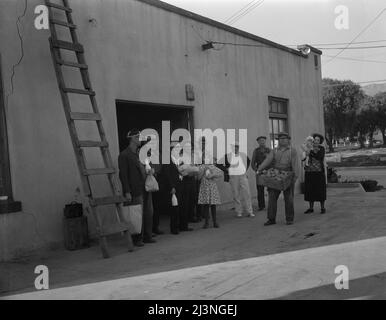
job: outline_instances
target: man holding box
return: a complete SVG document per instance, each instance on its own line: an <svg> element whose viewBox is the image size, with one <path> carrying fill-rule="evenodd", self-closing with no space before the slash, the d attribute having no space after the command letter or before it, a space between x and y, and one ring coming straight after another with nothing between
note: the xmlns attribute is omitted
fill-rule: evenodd
<svg viewBox="0 0 386 320"><path fill-rule="evenodd" d="M292 225L294 221L294 186L298 176L299 176L299 164L297 152L295 148L291 147L289 134L283 132L278 134L279 142L278 148L271 151L267 157L257 169L256 174L260 174L262 170L270 166L281 171L292 171L294 175L293 181L290 186L290 187L283 191L284 195L286 220L288 225ZM268 226L276 224L277 205L277 201L280 195L281 191L276 189L268 188L269 199L268 200L268 220L264 226Z"/></svg>

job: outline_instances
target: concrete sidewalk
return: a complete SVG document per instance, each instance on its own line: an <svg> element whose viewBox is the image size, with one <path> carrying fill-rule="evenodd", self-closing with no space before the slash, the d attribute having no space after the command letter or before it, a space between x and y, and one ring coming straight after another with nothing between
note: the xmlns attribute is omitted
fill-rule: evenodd
<svg viewBox="0 0 386 320"><path fill-rule="evenodd" d="M53 290L13 296L5 299L53 299L78 300L87 299L96 300L113 299L168 300L203 299L217 300L266 299L310 299L315 298L346 299L386 299L386 250L386 237L378 238L298 251L210 265L206 266L153 274ZM345 265L349 271L349 290L336 290L334 283L336 278L335 267ZM367 278L373 280L377 285L365 286L360 283Z"/></svg>
<svg viewBox="0 0 386 320"><path fill-rule="evenodd" d="M205 298L200 296L201 280L208 286L219 287L221 281L230 277L236 279L220 290L208 291L206 298L219 298L266 297L280 297L293 294L300 290L307 296L319 295L324 296L324 291L311 290L330 283L334 277L332 266L351 262L350 268L359 283L383 279L381 264L386 267L384 254L379 252L379 259L383 259L383 263L378 264L378 250L384 246L384 239L376 239L365 242L360 240L382 237L386 235L386 220L385 216L386 192L368 193L358 190L329 189L329 196L326 215L319 215L317 206L314 215L303 215L306 205L300 195L296 197L296 223L292 226L285 226L283 202L280 202L277 226L263 227L266 212L261 213L255 218L236 219L232 210L219 213L220 229L202 230L200 224L194 224L195 231L174 236L170 234L158 237L158 244L147 245L131 253L125 253L125 242L120 240L111 245L113 257L107 260L101 259L98 246L76 252L58 251L52 252L40 257L30 257L24 260L0 264L0 292L3 296L15 293L34 291L35 266L42 264L50 269L50 288L76 287L73 292L78 292L80 298L139 298L172 299L176 296L188 298ZM243 287L250 281L253 274L270 283L271 293L265 296L266 284L257 286L255 291L245 290L245 296L235 288L240 285ZM154 286L138 288L140 295L134 296L124 292L133 291L131 285L143 283L154 282ZM100 281L107 291L100 289L100 296L95 295L88 289L98 285ZM58 297L67 291L51 291L43 293L44 297ZM126 291L117 285L113 280L129 285L131 289ZM305 260L300 269L286 267L291 260L294 266ZM319 277L313 270L317 270L320 261L323 276ZM190 291L192 280L200 290ZM220 295L228 290L234 293ZM271 274L274 266L277 273ZM223 271L217 273L219 266ZM289 278L284 282L281 277ZM345 258L339 259L342 253Z"/></svg>

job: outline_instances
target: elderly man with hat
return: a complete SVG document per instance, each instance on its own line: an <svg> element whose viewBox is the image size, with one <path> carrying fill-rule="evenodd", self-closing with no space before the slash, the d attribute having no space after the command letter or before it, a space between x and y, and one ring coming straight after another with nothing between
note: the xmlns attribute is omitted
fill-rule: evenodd
<svg viewBox="0 0 386 320"><path fill-rule="evenodd" d="M278 148L273 149L257 170L256 174L268 167L272 167L279 170L294 172L294 180L290 187L286 190L284 190L285 212L287 225L292 225L294 221L294 186L298 176L299 176L299 161L297 151L290 144L290 137L288 133L282 132L278 134L279 142ZM277 201L282 191L268 188L269 199L268 202L268 221L264 224L267 226L276 224L277 205Z"/></svg>
<svg viewBox="0 0 386 320"><path fill-rule="evenodd" d="M139 155L139 150L142 145L140 138L140 131L137 129L133 129L128 133L127 138L129 142L129 146L120 154L118 160L119 172L119 176L122 186L124 195L127 199L129 205L142 205L143 211L143 225L141 234L133 236L134 245L141 247L146 243L152 243L157 242L152 238L153 216L152 194L145 191L145 183L147 175L155 173L152 168L149 172L147 172L144 165L140 162Z"/></svg>
<svg viewBox="0 0 386 320"><path fill-rule="evenodd" d="M271 151L271 149L267 147L266 146L266 141L267 137L265 136L260 136L256 139L257 141L259 146L254 150L251 163L251 166L254 171L257 171L258 168L263 162ZM256 176L257 195L258 201L258 205L259 211L260 211L264 210L266 206L265 203L265 198L264 194L265 188L264 186L259 184L259 180L257 174Z"/></svg>

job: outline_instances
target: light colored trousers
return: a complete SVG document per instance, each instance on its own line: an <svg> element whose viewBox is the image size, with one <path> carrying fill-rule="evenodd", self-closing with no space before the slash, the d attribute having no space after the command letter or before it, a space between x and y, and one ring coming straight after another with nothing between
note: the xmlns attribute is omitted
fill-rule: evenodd
<svg viewBox="0 0 386 320"><path fill-rule="evenodd" d="M235 205L236 213L238 214L242 214L244 210L248 214L253 214L251 195L250 188L247 175L245 173L244 175L234 176L230 176L230 183L233 195Z"/></svg>

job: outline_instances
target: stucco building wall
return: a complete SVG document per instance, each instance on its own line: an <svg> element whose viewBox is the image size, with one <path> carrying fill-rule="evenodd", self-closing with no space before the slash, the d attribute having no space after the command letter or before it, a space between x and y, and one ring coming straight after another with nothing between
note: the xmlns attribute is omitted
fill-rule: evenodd
<svg viewBox="0 0 386 320"><path fill-rule="evenodd" d="M289 125L294 145L300 145L308 134L315 131L324 132L321 95L321 68L315 68L312 52L308 58L288 51L273 47L216 46L219 50L202 51L203 38L207 40L258 45L257 41L204 22L137 0L84 0L70 2L74 11L73 16L78 28L79 41L84 45L91 78L114 160L118 157L118 135L115 103L117 99L144 102L177 105L190 105L194 107L195 128L248 128L248 148L251 155L257 135L269 135L268 120L269 116L268 95L289 99ZM8 124L12 181L15 198L23 203L23 212L4 215L0 215L0 260L5 260L22 255L34 249L62 243L62 211L65 204L72 201L75 189L81 185L53 68L48 43L49 31L34 29L34 7L44 1L29 0L27 15L22 21L22 33L25 56L16 70L14 95L10 96L6 111ZM18 61L20 49L15 22L23 7L23 0L1 0L0 5L0 52L2 56L4 88L9 91L12 65ZM196 100L191 102L186 100L184 84L193 84ZM70 80L69 87L80 87L80 76L74 71L65 77ZM229 187L224 184L221 188L224 202L230 201ZM88 135L97 132L90 127L80 129L81 134ZM256 192L253 172L249 172L252 193ZM71 100L88 107L89 103L86 98ZM102 192L107 184L100 183L98 192ZM90 228L93 233L93 220L90 216ZM97 161L95 156L90 164Z"/></svg>

